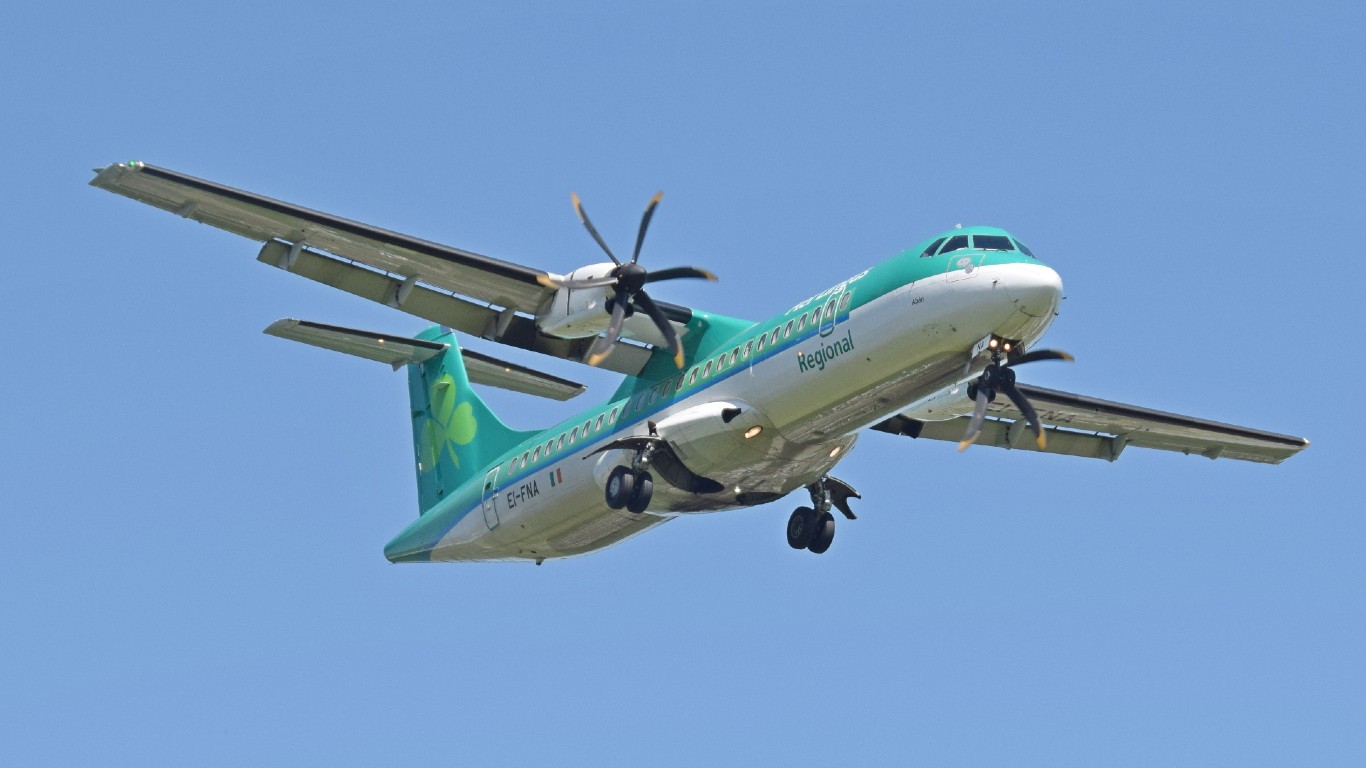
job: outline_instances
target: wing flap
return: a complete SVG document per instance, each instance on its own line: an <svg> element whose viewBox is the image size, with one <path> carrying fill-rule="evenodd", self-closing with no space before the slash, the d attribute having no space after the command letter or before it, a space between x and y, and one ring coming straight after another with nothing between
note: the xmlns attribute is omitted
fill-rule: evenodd
<svg viewBox="0 0 1366 768"><path fill-rule="evenodd" d="M1263 463L1279 463L1307 447L1308 440L1300 438L1022 384L1017 387L1035 407L1047 433L1047 452L1114 461L1128 446ZM1003 396L989 406L989 417L976 444L1037 451L1022 414ZM896 416L871 427L878 431L953 442L961 441L969 420L966 416L944 421L923 422L903 416Z"/></svg>
<svg viewBox="0 0 1366 768"><path fill-rule="evenodd" d="M519 314L509 309L502 310L413 282L307 248L271 240L263 246L257 257L261 262L391 307L438 324L484 339L574 361L581 361L593 339L563 339L547 336L537 331L534 318ZM635 376L650 359L650 349L631 344L618 344L599 368Z"/></svg>

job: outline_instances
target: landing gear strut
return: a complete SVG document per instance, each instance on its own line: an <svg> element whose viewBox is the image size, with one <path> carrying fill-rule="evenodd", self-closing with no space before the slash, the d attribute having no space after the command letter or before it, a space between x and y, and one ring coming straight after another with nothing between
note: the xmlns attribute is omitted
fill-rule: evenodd
<svg viewBox="0 0 1366 768"><path fill-rule="evenodd" d="M835 520L830 510L837 507L848 519L856 519L848 504L848 498L862 498L852 487L840 480L826 476L807 487L811 497L813 507L799 507L790 516L787 526L787 541L793 549L805 549L817 554L823 553L829 549L835 535Z"/></svg>
<svg viewBox="0 0 1366 768"><path fill-rule="evenodd" d="M647 509L653 495L653 481L648 469L650 465L650 447L646 446L637 451L630 466L616 466L608 476L605 492L606 505L615 511L624 508L633 513L639 514Z"/></svg>

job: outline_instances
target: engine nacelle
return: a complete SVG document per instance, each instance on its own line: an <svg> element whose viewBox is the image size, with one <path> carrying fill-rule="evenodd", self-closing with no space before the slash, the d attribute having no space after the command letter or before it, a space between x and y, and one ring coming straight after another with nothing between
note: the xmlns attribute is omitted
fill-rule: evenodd
<svg viewBox="0 0 1366 768"><path fill-rule="evenodd" d="M592 288L559 288L537 317L537 326L544 334L562 338L585 338L595 336L605 331L611 319L605 304L614 291L611 286ZM589 279L609 276L616 265L610 262L581 267L562 277L566 279Z"/></svg>

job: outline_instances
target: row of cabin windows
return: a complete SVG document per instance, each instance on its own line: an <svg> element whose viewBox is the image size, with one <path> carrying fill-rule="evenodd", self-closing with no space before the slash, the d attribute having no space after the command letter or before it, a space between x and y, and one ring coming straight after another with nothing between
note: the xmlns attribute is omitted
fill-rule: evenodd
<svg viewBox="0 0 1366 768"><path fill-rule="evenodd" d="M758 354L767 346L775 346L780 338L789 338L795 329L799 333L809 324L815 327L820 321L823 312L832 322L837 314L848 310L852 294L846 291L837 302L833 296L822 306L748 342L743 347L737 346L728 352L724 352L700 368L694 367L690 372L656 385L649 390L641 393L623 408L619 405L606 414L599 415L595 423L590 420L542 446L526 451L519 457L513 457L508 471L515 471L574 444L580 438L587 439L589 435L615 423L619 413L643 410L695 383L710 376L714 368L717 373L740 362L749 360L752 354Z"/></svg>
<svg viewBox="0 0 1366 768"><path fill-rule="evenodd" d="M780 338L788 339L794 331L801 332L809 325L818 326L823 313L832 323L837 314L847 310L851 302L852 294L846 291L837 301L833 296L822 306L789 321L783 326L779 326L747 342L743 347L737 346L687 373L679 376L677 380L662 385L662 395L666 397L673 391L681 390L686 385L690 386L710 376L713 370L718 373L741 362L749 360L751 356L762 352L766 346L775 346Z"/></svg>
<svg viewBox="0 0 1366 768"><path fill-rule="evenodd" d="M1012 243L1011 238L1001 235L955 235L937 239L926 248L921 254L922 258L940 255L959 250L973 248L980 250L1012 251L1017 249L1022 253L1031 258L1035 258L1033 253L1021 242L1017 240Z"/></svg>
<svg viewBox="0 0 1366 768"><path fill-rule="evenodd" d="M567 446L572 446L580 439L588 439L591 434L601 431L604 427L613 425L622 409L620 406L614 406L610 412L598 415L596 420L589 418L581 427L577 426L569 431L549 440L544 446L537 446L524 452L520 457L514 457L509 466L509 472L516 471L562 450Z"/></svg>

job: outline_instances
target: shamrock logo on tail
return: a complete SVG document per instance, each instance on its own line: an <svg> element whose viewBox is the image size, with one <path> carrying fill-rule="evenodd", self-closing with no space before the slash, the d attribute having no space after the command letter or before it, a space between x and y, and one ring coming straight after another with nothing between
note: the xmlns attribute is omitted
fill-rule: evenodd
<svg viewBox="0 0 1366 768"><path fill-rule="evenodd" d="M471 443L475 438L478 425L470 402L457 403L456 385L450 374L444 374L433 384L429 394L429 405L428 418L423 425L423 467L433 471L437 466L444 451L449 455L456 468L461 468L456 448Z"/></svg>

